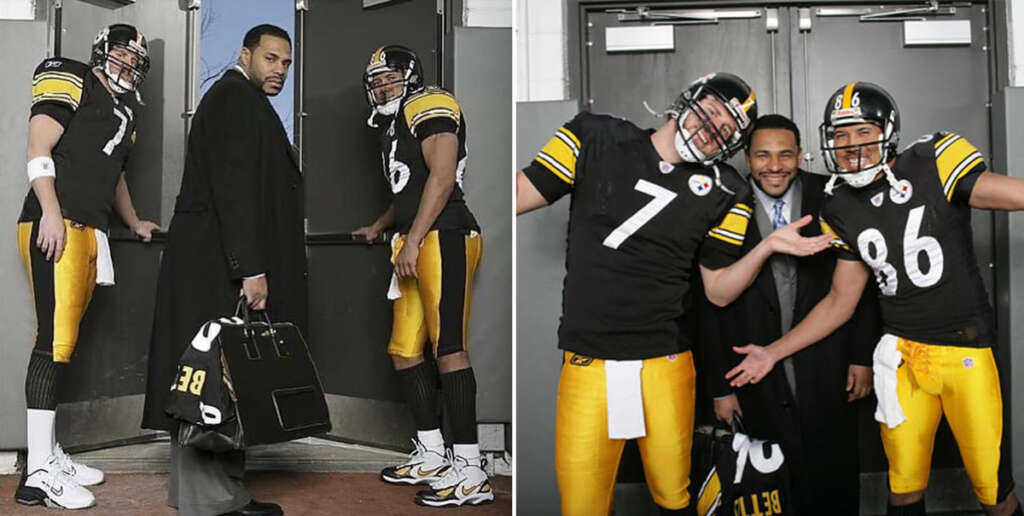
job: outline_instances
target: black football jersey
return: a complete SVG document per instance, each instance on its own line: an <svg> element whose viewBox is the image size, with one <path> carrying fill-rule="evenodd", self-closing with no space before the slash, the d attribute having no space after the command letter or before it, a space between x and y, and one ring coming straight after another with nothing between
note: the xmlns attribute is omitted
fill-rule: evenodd
<svg viewBox="0 0 1024 516"><path fill-rule="evenodd" d="M822 218L840 239L832 244L840 249L840 258L863 261L873 270L880 292L880 305L885 330L897 336L928 344L975 347L987 347L994 344L994 315L980 275L974 251L969 198L977 178L986 168L982 155L970 142L955 133L938 133L921 138L898 156L892 169L900 188L892 188L884 177L860 189L844 185L836 189L832 197L826 198Z"/></svg>
<svg viewBox="0 0 1024 516"><path fill-rule="evenodd" d="M46 114L64 126L64 132L51 153L56 173L55 186L63 217L82 224L106 230L112 210L115 188L136 139L135 130L139 107L134 95L111 96L88 66L79 62L62 58L52 58L44 61L36 68L32 86L31 115ZM29 188L19 221L28 221L41 219L42 210L33 190Z"/></svg>
<svg viewBox="0 0 1024 516"><path fill-rule="evenodd" d="M653 130L643 130L628 121L605 115L582 113L561 127L523 172L550 204L571 192L570 214L559 348L602 359L644 359L684 351L691 344L688 330L681 332L679 319L688 309L689 291L696 258L710 270L729 265L738 257L751 213L749 187L732 167L719 165L719 175L713 169L685 163L673 164L662 161L650 138Z"/></svg>
<svg viewBox="0 0 1024 516"><path fill-rule="evenodd" d="M452 230L480 230L464 199L463 184L467 162L466 139L466 124L457 100L444 89L430 87L404 100L399 112L380 132L380 141L385 175L394 196L395 222L397 230L401 233L407 233L415 218L429 173L421 148L421 142L431 135L446 132L455 133L458 138L456 184L447 202L437 217L431 229Z"/></svg>

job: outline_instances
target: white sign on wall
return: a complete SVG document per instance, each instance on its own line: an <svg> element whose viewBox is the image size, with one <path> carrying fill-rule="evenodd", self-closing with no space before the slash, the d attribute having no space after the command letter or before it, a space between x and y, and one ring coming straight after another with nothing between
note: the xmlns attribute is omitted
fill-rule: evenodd
<svg viewBox="0 0 1024 516"><path fill-rule="evenodd" d="M36 0L0 0L0 19L5 20L35 20Z"/></svg>

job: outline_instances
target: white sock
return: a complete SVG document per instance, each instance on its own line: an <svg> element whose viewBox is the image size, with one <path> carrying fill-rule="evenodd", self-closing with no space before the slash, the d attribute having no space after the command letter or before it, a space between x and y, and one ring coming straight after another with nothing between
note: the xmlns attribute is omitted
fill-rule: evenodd
<svg viewBox="0 0 1024 516"><path fill-rule="evenodd" d="M480 457L479 444L475 443L473 444L453 444L453 450L455 455L461 457L467 461L470 465L479 466L481 465Z"/></svg>
<svg viewBox="0 0 1024 516"><path fill-rule="evenodd" d="M27 442L28 446L27 471L31 473L45 465L47 460L53 452L53 448L55 429L55 410L27 409Z"/></svg>
<svg viewBox="0 0 1024 516"><path fill-rule="evenodd" d="M436 452L443 456L445 448L444 445L444 440L440 429L431 429L433 430L421 431L417 431L417 439L429 450Z"/></svg>

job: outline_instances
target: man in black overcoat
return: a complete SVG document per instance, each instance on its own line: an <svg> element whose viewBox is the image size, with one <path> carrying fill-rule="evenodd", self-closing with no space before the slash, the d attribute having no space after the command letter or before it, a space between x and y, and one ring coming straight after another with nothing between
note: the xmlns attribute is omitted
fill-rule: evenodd
<svg viewBox="0 0 1024 516"><path fill-rule="evenodd" d="M294 152L280 120L267 98L281 92L291 63L291 41L286 31L272 25L260 25L247 32L237 65L225 72L202 99L191 125L183 179L162 260L150 352L143 427L172 432L169 504L184 514L282 514L277 504L253 502L241 482L244 465L244 452L216 454L178 445L174 439L178 424L164 413L164 405L180 357L203 322L233 313L241 292L252 309L266 310L273 321L292 322L305 332L307 324L307 273L304 243L302 180Z"/></svg>
<svg viewBox="0 0 1024 516"><path fill-rule="evenodd" d="M796 515L833 514L858 515L859 485L858 439L855 401L869 394L872 385L871 353L882 332L875 293L867 288L852 320L825 339L801 351L757 383L733 390L724 375L745 357L732 351L732 346L768 345L792 328L829 292L836 257L828 251L805 257L773 255L748 289L728 307L720 309L703 300L697 361L718 420L730 423L733 411L740 412L746 432L756 438L780 442L792 476L792 491ZM817 218L823 202L826 177L799 170L801 152L798 127L790 120L778 115L765 115L754 123L745 153L754 192L751 218L742 253L757 245L776 226L787 224L809 213ZM821 225L815 220L800 231L807 236L821 234Z"/></svg>

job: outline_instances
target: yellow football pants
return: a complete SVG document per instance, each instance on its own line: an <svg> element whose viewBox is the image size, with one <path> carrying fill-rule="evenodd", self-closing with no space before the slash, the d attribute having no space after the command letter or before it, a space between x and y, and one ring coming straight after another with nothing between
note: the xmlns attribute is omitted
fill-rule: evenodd
<svg viewBox="0 0 1024 516"><path fill-rule="evenodd" d="M398 279L401 296L393 304L393 327L388 349L389 354L413 359L423 355L425 343L429 335L435 357L466 350L467 346L472 284L482 253L482 238L479 233L467 234L460 231L446 231L432 230L424 237L417 260L417 277ZM391 260L393 264L404 244L404 235L396 238Z"/></svg>
<svg viewBox="0 0 1024 516"><path fill-rule="evenodd" d="M96 274L97 244L94 229L65 219L65 245L63 254L59 262L48 261L35 243L38 235L38 222L23 222L18 224L18 241L19 249L33 293L37 324L36 351L52 355L54 362L69 363L77 343L80 323L90 301L95 286Z"/></svg>
<svg viewBox="0 0 1024 516"><path fill-rule="evenodd" d="M982 504L994 505L1009 493L1009 467L1001 467L1001 453L1003 423L1001 394L997 367L991 349L929 345L900 338L898 344L904 361L897 371L899 400L907 420L892 430L884 423L880 425L883 444L890 465L889 474L890 491L899 494L924 490L928 483L935 433L941 418L945 414L957 443L975 494Z"/></svg>
<svg viewBox="0 0 1024 516"><path fill-rule="evenodd" d="M604 361L566 352L560 375L557 401L555 467L561 498L562 515L608 515L611 509L617 472L625 440L608 438L605 374ZM695 372L692 353L688 351L681 354L643 360L641 374L646 436L637 440L649 489L655 502L662 507L670 509L686 508L689 503L688 487L694 418L695 386Z"/></svg>

